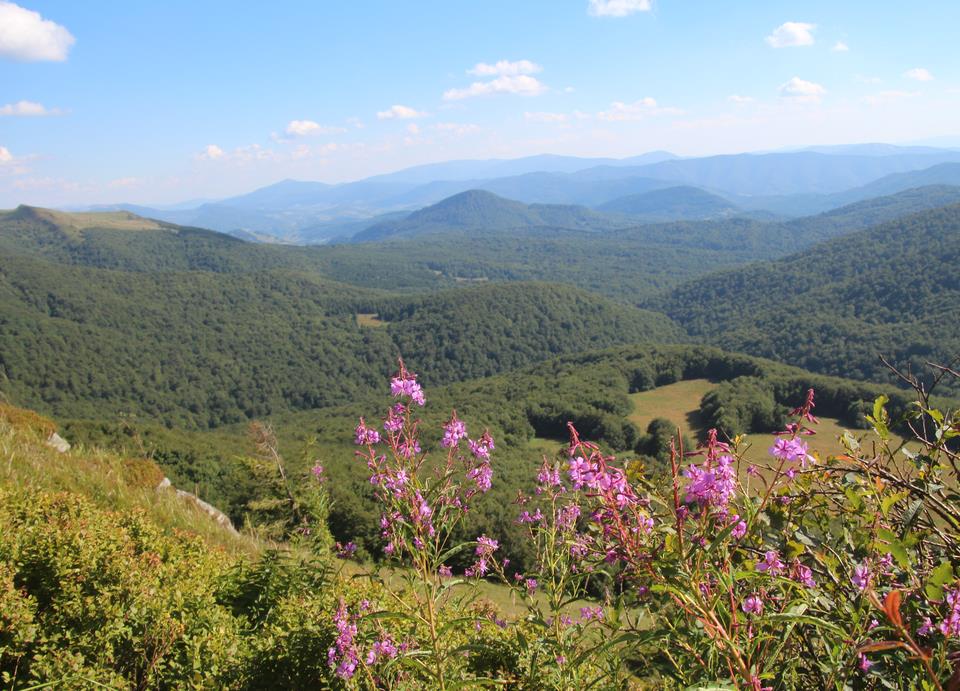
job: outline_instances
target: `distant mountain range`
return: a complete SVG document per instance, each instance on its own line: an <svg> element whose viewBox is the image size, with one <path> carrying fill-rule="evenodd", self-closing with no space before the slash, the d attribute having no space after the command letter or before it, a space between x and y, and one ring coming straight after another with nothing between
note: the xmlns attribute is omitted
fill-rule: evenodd
<svg viewBox="0 0 960 691"><path fill-rule="evenodd" d="M481 190L529 205L585 206L602 213L626 214L636 221L693 220L743 214L762 218L803 216L825 212L855 202L923 186L960 184L960 150L870 144L839 147L818 147L802 151L681 158L667 152L653 152L632 158L608 159L542 155L511 160L451 161L415 167L354 182L334 185L317 182L286 180L239 196L189 207L185 204L156 208L122 204L98 209L126 210L148 218L231 233L244 239L299 244L325 243L335 239L379 237L404 215L470 190ZM575 228L583 224L567 219Z"/></svg>

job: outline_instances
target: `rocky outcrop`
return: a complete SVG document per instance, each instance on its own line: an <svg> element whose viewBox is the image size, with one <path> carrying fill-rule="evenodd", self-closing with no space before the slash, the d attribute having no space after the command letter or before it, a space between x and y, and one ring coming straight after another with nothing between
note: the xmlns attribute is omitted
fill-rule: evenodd
<svg viewBox="0 0 960 691"><path fill-rule="evenodd" d="M52 432L45 442L47 446L60 453L66 453L71 449L71 445L56 432Z"/></svg>
<svg viewBox="0 0 960 691"><path fill-rule="evenodd" d="M175 488L167 477L164 477L157 487L157 491L163 491L169 489L174 490L178 498L193 504L205 513L219 525L234 534L239 534L235 528L227 515L214 506L202 500L195 495L186 491Z"/></svg>

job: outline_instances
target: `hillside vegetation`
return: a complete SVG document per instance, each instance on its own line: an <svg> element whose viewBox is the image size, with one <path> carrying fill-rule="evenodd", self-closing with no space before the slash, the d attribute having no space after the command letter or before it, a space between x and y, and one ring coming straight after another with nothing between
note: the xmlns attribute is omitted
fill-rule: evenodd
<svg viewBox="0 0 960 691"><path fill-rule="evenodd" d="M950 362L960 351L960 322L953 318L960 303L960 205L914 215L820 245L784 259L699 279L672 292L663 304L665 310L693 335L722 347L785 361L813 371L878 381L889 376L878 357L883 354L896 363L922 373L926 362Z"/></svg>
<svg viewBox="0 0 960 691"><path fill-rule="evenodd" d="M133 414L181 425L207 427L268 415L281 410L315 408L348 401L376 386L399 352L449 382L485 375L579 349L648 340L676 340L680 333L664 316L614 304L570 287L522 284L473 288L463 293L406 303L310 275L275 271L243 273L136 273L51 264L22 257L0 258L0 362L3 390L13 401L61 416L94 418ZM356 313L378 312L382 303L394 322L385 330L358 327ZM606 318L617 322L619 330L605 329Z"/></svg>

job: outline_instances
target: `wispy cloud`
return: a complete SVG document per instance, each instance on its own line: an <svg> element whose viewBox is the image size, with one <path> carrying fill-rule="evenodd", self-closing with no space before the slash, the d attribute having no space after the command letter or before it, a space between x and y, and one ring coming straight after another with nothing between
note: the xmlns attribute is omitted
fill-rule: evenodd
<svg viewBox="0 0 960 691"><path fill-rule="evenodd" d="M834 52L847 52L850 50L848 45L843 41L837 40L831 49Z"/></svg>
<svg viewBox="0 0 960 691"><path fill-rule="evenodd" d="M39 117L56 115L60 115L62 111L56 108L52 109L47 108L41 104L35 102L22 100L15 103L0 106L0 116L27 117Z"/></svg>
<svg viewBox="0 0 960 691"><path fill-rule="evenodd" d="M5 147L0 145L0 164L5 164L13 162L14 158L11 152Z"/></svg>
<svg viewBox="0 0 960 691"><path fill-rule="evenodd" d="M290 136L299 136L322 135L337 134L346 132L346 128L333 126L325 126L310 120L294 120L289 122L285 129L286 134Z"/></svg>
<svg viewBox="0 0 960 691"><path fill-rule="evenodd" d="M393 105L388 110L377 112L377 118L381 120L392 119L413 119L425 117L427 113L415 110L414 108L402 105Z"/></svg>
<svg viewBox="0 0 960 691"><path fill-rule="evenodd" d="M925 82L934 80L934 77L928 69L919 67L905 71L904 76L910 79L917 81Z"/></svg>
<svg viewBox="0 0 960 691"><path fill-rule="evenodd" d="M534 62L527 60L511 61L501 60L493 64L482 63L477 64L466 73L480 77L511 76L530 74L538 73L542 71L542 67Z"/></svg>
<svg viewBox="0 0 960 691"><path fill-rule="evenodd" d="M608 109L597 113L597 118L601 120L611 122L640 120L648 116L657 115L675 115L682 114L682 110L678 108L659 106L656 100L650 97L646 97L632 103L628 103L616 101L612 103Z"/></svg>
<svg viewBox="0 0 960 691"><path fill-rule="evenodd" d="M222 148L214 144L209 144L199 153L195 156L199 160L215 160L223 158L226 154Z"/></svg>
<svg viewBox="0 0 960 691"><path fill-rule="evenodd" d="M565 113L544 112L524 112L524 119L528 122L547 124L560 124L565 123L570 119Z"/></svg>
<svg viewBox="0 0 960 691"><path fill-rule="evenodd" d="M765 40L769 46L776 48L809 46L814 44L815 40L812 32L817 28L815 24L800 22L786 22L775 29Z"/></svg>
<svg viewBox="0 0 960 691"><path fill-rule="evenodd" d="M797 102L815 103L820 101L827 92L825 88L819 84L801 79L798 77L794 77L779 87L780 94L784 98Z"/></svg>
<svg viewBox="0 0 960 691"><path fill-rule="evenodd" d="M38 13L5 0L0 0L0 57L24 62L45 61L66 61L71 46L75 43L75 39L66 28L50 20L45 19Z"/></svg>
<svg viewBox="0 0 960 691"><path fill-rule="evenodd" d="M443 99L448 101L495 94L513 94L527 96L534 96L539 95L547 91L547 87L536 78L525 74L511 76L505 75L489 81L475 82L465 88L448 90L443 95Z"/></svg>
<svg viewBox="0 0 960 691"><path fill-rule="evenodd" d="M588 13L593 16L604 17L623 17L638 12L646 12L652 10L652 0L589 0L588 5Z"/></svg>
<svg viewBox="0 0 960 691"><path fill-rule="evenodd" d="M729 96L727 100L732 103L739 105L743 105L752 103L756 100L753 97L735 94Z"/></svg>

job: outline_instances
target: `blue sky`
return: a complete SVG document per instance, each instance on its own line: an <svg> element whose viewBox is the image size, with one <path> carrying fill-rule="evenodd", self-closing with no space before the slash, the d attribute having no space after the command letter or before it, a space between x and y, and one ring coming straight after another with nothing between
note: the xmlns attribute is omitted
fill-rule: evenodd
<svg viewBox="0 0 960 691"><path fill-rule="evenodd" d="M834 1L589 0L281 2L155 2L0 0L0 208L25 203L52 205L115 202L162 203L235 194L285 178L340 182L427 162L459 158L513 157L541 153L623 157L657 149L696 155L868 141L907 142L934 140L960 144L960 60L955 46L960 4L954 0L917 2Z"/></svg>

